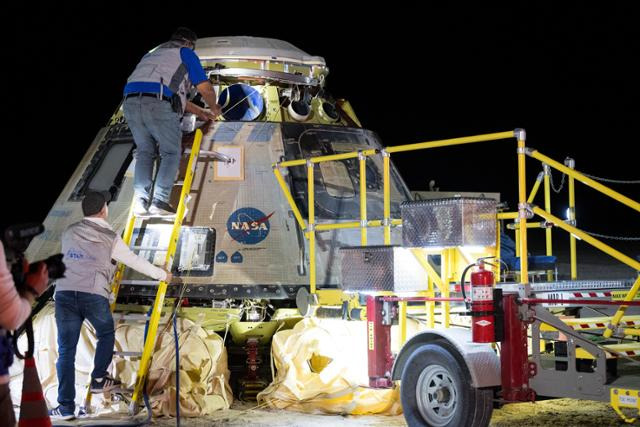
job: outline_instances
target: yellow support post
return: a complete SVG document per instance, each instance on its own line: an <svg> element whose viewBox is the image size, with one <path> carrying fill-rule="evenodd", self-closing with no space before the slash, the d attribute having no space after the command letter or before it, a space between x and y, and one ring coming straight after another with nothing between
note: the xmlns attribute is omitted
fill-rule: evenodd
<svg viewBox="0 0 640 427"><path fill-rule="evenodd" d="M427 296L433 298L435 295L434 282L438 287L442 293L442 281L440 277L429 263L425 251L422 249L413 248L411 251L413 255L425 271L427 275ZM425 305L427 316L428 328L435 328L435 301L426 301Z"/></svg>
<svg viewBox="0 0 640 427"><path fill-rule="evenodd" d="M427 320L427 324L430 329L435 327L435 301L429 301L425 303L428 317ZM427 278L428 292L428 297L435 298L434 282L429 274Z"/></svg>
<svg viewBox="0 0 640 427"><path fill-rule="evenodd" d="M302 166L306 165L308 161L315 163L319 163L331 161L351 159L358 158L360 154L364 156L371 156L377 154L377 151L374 149L369 149L367 150L355 151L351 152L332 155L314 157L307 160L307 159L292 160L279 163L280 168L281 167Z"/></svg>
<svg viewBox="0 0 640 427"><path fill-rule="evenodd" d="M627 417L622 411L621 408L628 408L637 410L638 415L640 415L640 391L638 390L615 388L611 388L610 393L610 404L615 411L626 423L631 424L635 422L636 418Z"/></svg>
<svg viewBox="0 0 640 427"><path fill-rule="evenodd" d="M637 211L640 212L640 203L629 198L599 183L572 169L567 167L560 163L542 154L536 150L531 149L527 151L527 155L549 165L555 169L566 174L571 177L600 192Z"/></svg>
<svg viewBox="0 0 640 427"><path fill-rule="evenodd" d="M527 224L526 226L527 216L526 189L526 178L525 151L526 133L524 129L516 129L515 134L517 138L518 174L519 204L518 203L520 244L519 243L520 271L520 282L524 284L528 284L528 260L527 237Z"/></svg>
<svg viewBox="0 0 640 427"><path fill-rule="evenodd" d="M311 161L307 161L308 199L308 228L309 250L310 289L310 293L315 295L316 289L316 261L315 257L316 253L315 242L315 207L314 184L314 163Z"/></svg>
<svg viewBox="0 0 640 427"><path fill-rule="evenodd" d="M300 227L303 231L306 230L306 226L299 210L280 171L278 166L274 164L273 168L274 174L282 190Z"/></svg>
<svg viewBox="0 0 640 427"><path fill-rule="evenodd" d="M538 175L527 200L527 203L532 203L536 196L543 178L544 174L543 172L542 172L538 174Z"/></svg>
<svg viewBox="0 0 640 427"><path fill-rule="evenodd" d="M399 324L400 342L400 346L404 345L406 341L407 335L407 301L399 301Z"/></svg>
<svg viewBox="0 0 640 427"><path fill-rule="evenodd" d="M515 223L515 232L514 230L515 236L515 253L516 257L520 257L520 234L519 223Z"/></svg>
<svg viewBox="0 0 640 427"><path fill-rule="evenodd" d="M390 206L390 153L386 150L382 150L383 162L383 189L384 207L383 211L384 241L384 245L390 245L391 241L391 235L390 230L391 226L390 221L391 221Z"/></svg>
<svg viewBox="0 0 640 427"><path fill-rule="evenodd" d="M575 179L570 175L568 181L569 203L568 219L571 225L576 225L575 193ZM577 280L577 259L576 240L575 235L571 234L569 235L570 241L570 262L571 280ZM565 161L565 165L571 169L575 169L575 163L574 159L568 158Z"/></svg>
<svg viewBox="0 0 640 427"><path fill-rule="evenodd" d="M412 248L411 251L415 258L426 272L428 276L437 286L441 293L443 292L443 282L441 278L431 265L429 264L423 249Z"/></svg>
<svg viewBox="0 0 640 427"><path fill-rule="evenodd" d="M315 229L317 231L324 231L342 229L352 229L360 227L360 222L351 221L353 222L336 223L320 224L316 224Z"/></svg>
<svg viewBox="0 0 640 427"><path fill-rule="evenodd" d="M628 306L622 305L614 315L611 321L607 327L604 331L603 336L607 338L611 337L615 329L624 315ZM640 289L640 275L638 277L624 299L624 303L625 302L633 301L635 297ZM640 268L636 269L640 270ZM627 331L627 329L624 330Z"/></svg>
<svg viewBox="0 0 640 427"><path fill-rule="evenodd" d="M550 175L551 171L549 165L543 164L544 185L544 189L545 211L551 214L550 180ZM552 239L552 231L551 227L546 227L545 231L546 247L546 256L553 256ZM547 277L548 281L553 281L553 271L549 270L547 272Z"/></svg>
<svg viewBox="0 0 640 427"><path fill-rule="evenodd" d="M146 337L130 406L130 412L135 414L138 403L142 395L155 346L158 327L168 283L162 280L159 284L150 318ZM165 260L164 268L170 269L173 263L173 259L176 250L182 224L186 211L186 206L187 198L191 190L191 186L198 159L202 137L202 131L198 129L196 131L190 155L174 223Z"/></svg>
<svg viewBox="0 0 640 427"><path fill-rule="evenodd" d="M448 298L450 295L450 290L449 288L454 262L453 258L455 253L455 248L446 248L441 251L441 273L439 283L440 290L442 298ZM441 320L443 328L449 328L450 324L450 304L447 300L440 303L441 313Z"/></svg>
<svg viewBox="0 0 640 427"><path fill-rule="evenodd" d="M358 159L359 159L360 187L360 216L361 238L361 246L367 246L367 212L366 189L366 158L363 154L359 153Z"/></svg>
<svg viewBox="0 0 640 427"><path fill-rule="evenodd" d="M496 220L496 245L495 254L496 256L500 261L501 257L501 245L500 241L501 237L501 229L500 224L502 223L498 220ZM500 282L501 279L500 274L501 270L500 265L498 262L498 266L495 270L495 279L496 283Z"/></svg>

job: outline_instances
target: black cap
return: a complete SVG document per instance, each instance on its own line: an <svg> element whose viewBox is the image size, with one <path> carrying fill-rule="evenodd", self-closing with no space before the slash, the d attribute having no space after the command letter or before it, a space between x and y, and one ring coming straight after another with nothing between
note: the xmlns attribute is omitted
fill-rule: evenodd
<svg viewBox="0 0 640 427"><path fill-rule="evenodd" d="M82 201L82 208L84 216L91 216L96 214L100 212L105 204L111 201L111 194L106 191L92 191L87 193Z"/></svg>
<svg viewBox="0 0 640 427"><path fill-rule="evenodd" d="M194 46L197 40L197 36L195 32L188 28L184 27L178 27L171 36L171 40L184 41L191 42Z"/></svg>

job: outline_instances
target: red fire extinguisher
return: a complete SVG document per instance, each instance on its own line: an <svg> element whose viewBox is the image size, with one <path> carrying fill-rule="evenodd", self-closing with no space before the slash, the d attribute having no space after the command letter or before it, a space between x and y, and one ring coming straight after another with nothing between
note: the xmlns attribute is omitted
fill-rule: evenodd
<svg viewBox="0 0 640 427"><path fill-rule="evenodd" d="M477 265L478 268L471 273L471 305L472 327L472 341L476 343L490 343L495 342L495 323L493 295L494 275L491 271L485 270L483 261L479 261Z"/></svg>

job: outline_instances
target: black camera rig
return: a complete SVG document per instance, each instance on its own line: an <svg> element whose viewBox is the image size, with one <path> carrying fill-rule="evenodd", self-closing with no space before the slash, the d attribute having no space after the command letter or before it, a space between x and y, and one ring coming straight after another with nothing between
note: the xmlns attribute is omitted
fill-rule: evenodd
<svg viewBox="0 0 640 427"><path fill-rule="evenodd" d="M46 265L49 281L63 277L66 268L62 260L63 254L59 253L42 260L30 263L27 260L24 253L34 237L40 234L45 230L44 225L37 223L26 223L22 224L12 225L6 228L2 238L5 249L6 262L10 265L10 270L12 274L15 285L20 295L24 295L28 290L28 277L40 269L42 264ZM49 286L44 293L37 298L30 317L24 324L12 334L17 339L27 327L31 326L31 318L37 314L47 303L51 298L55 290L55 286Z"/></svg>

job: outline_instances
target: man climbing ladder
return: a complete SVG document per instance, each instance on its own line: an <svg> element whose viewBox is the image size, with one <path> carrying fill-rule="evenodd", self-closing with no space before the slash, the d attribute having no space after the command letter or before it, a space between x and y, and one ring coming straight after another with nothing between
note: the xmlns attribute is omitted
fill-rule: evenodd
<svg viewBox="0 0 640 427"><path fill-rule="evenodd" d="M111 280L116 268L114 260L155 279L171 283L172 275L168 270L154 266L146 260L132 252L122 239L112 229L106 220L108 215L108 203L111 197L108 192L89 192L82 201L83 219L67 228L62 237L62 250L64 262L67 268L65 276L56 282L55 306L55 314L58 333L58 346L59 356L56 365L59 383L58 392L58 407L50 410L50 416L55 419L69 420L75 418L75 360L76 348L84 319L88 320L96 330L97 342L90 388L92 392L105 392L119 386L120 382L108 375L107 369L112 361L115 337L114 324L110 308Z"/></svg>

